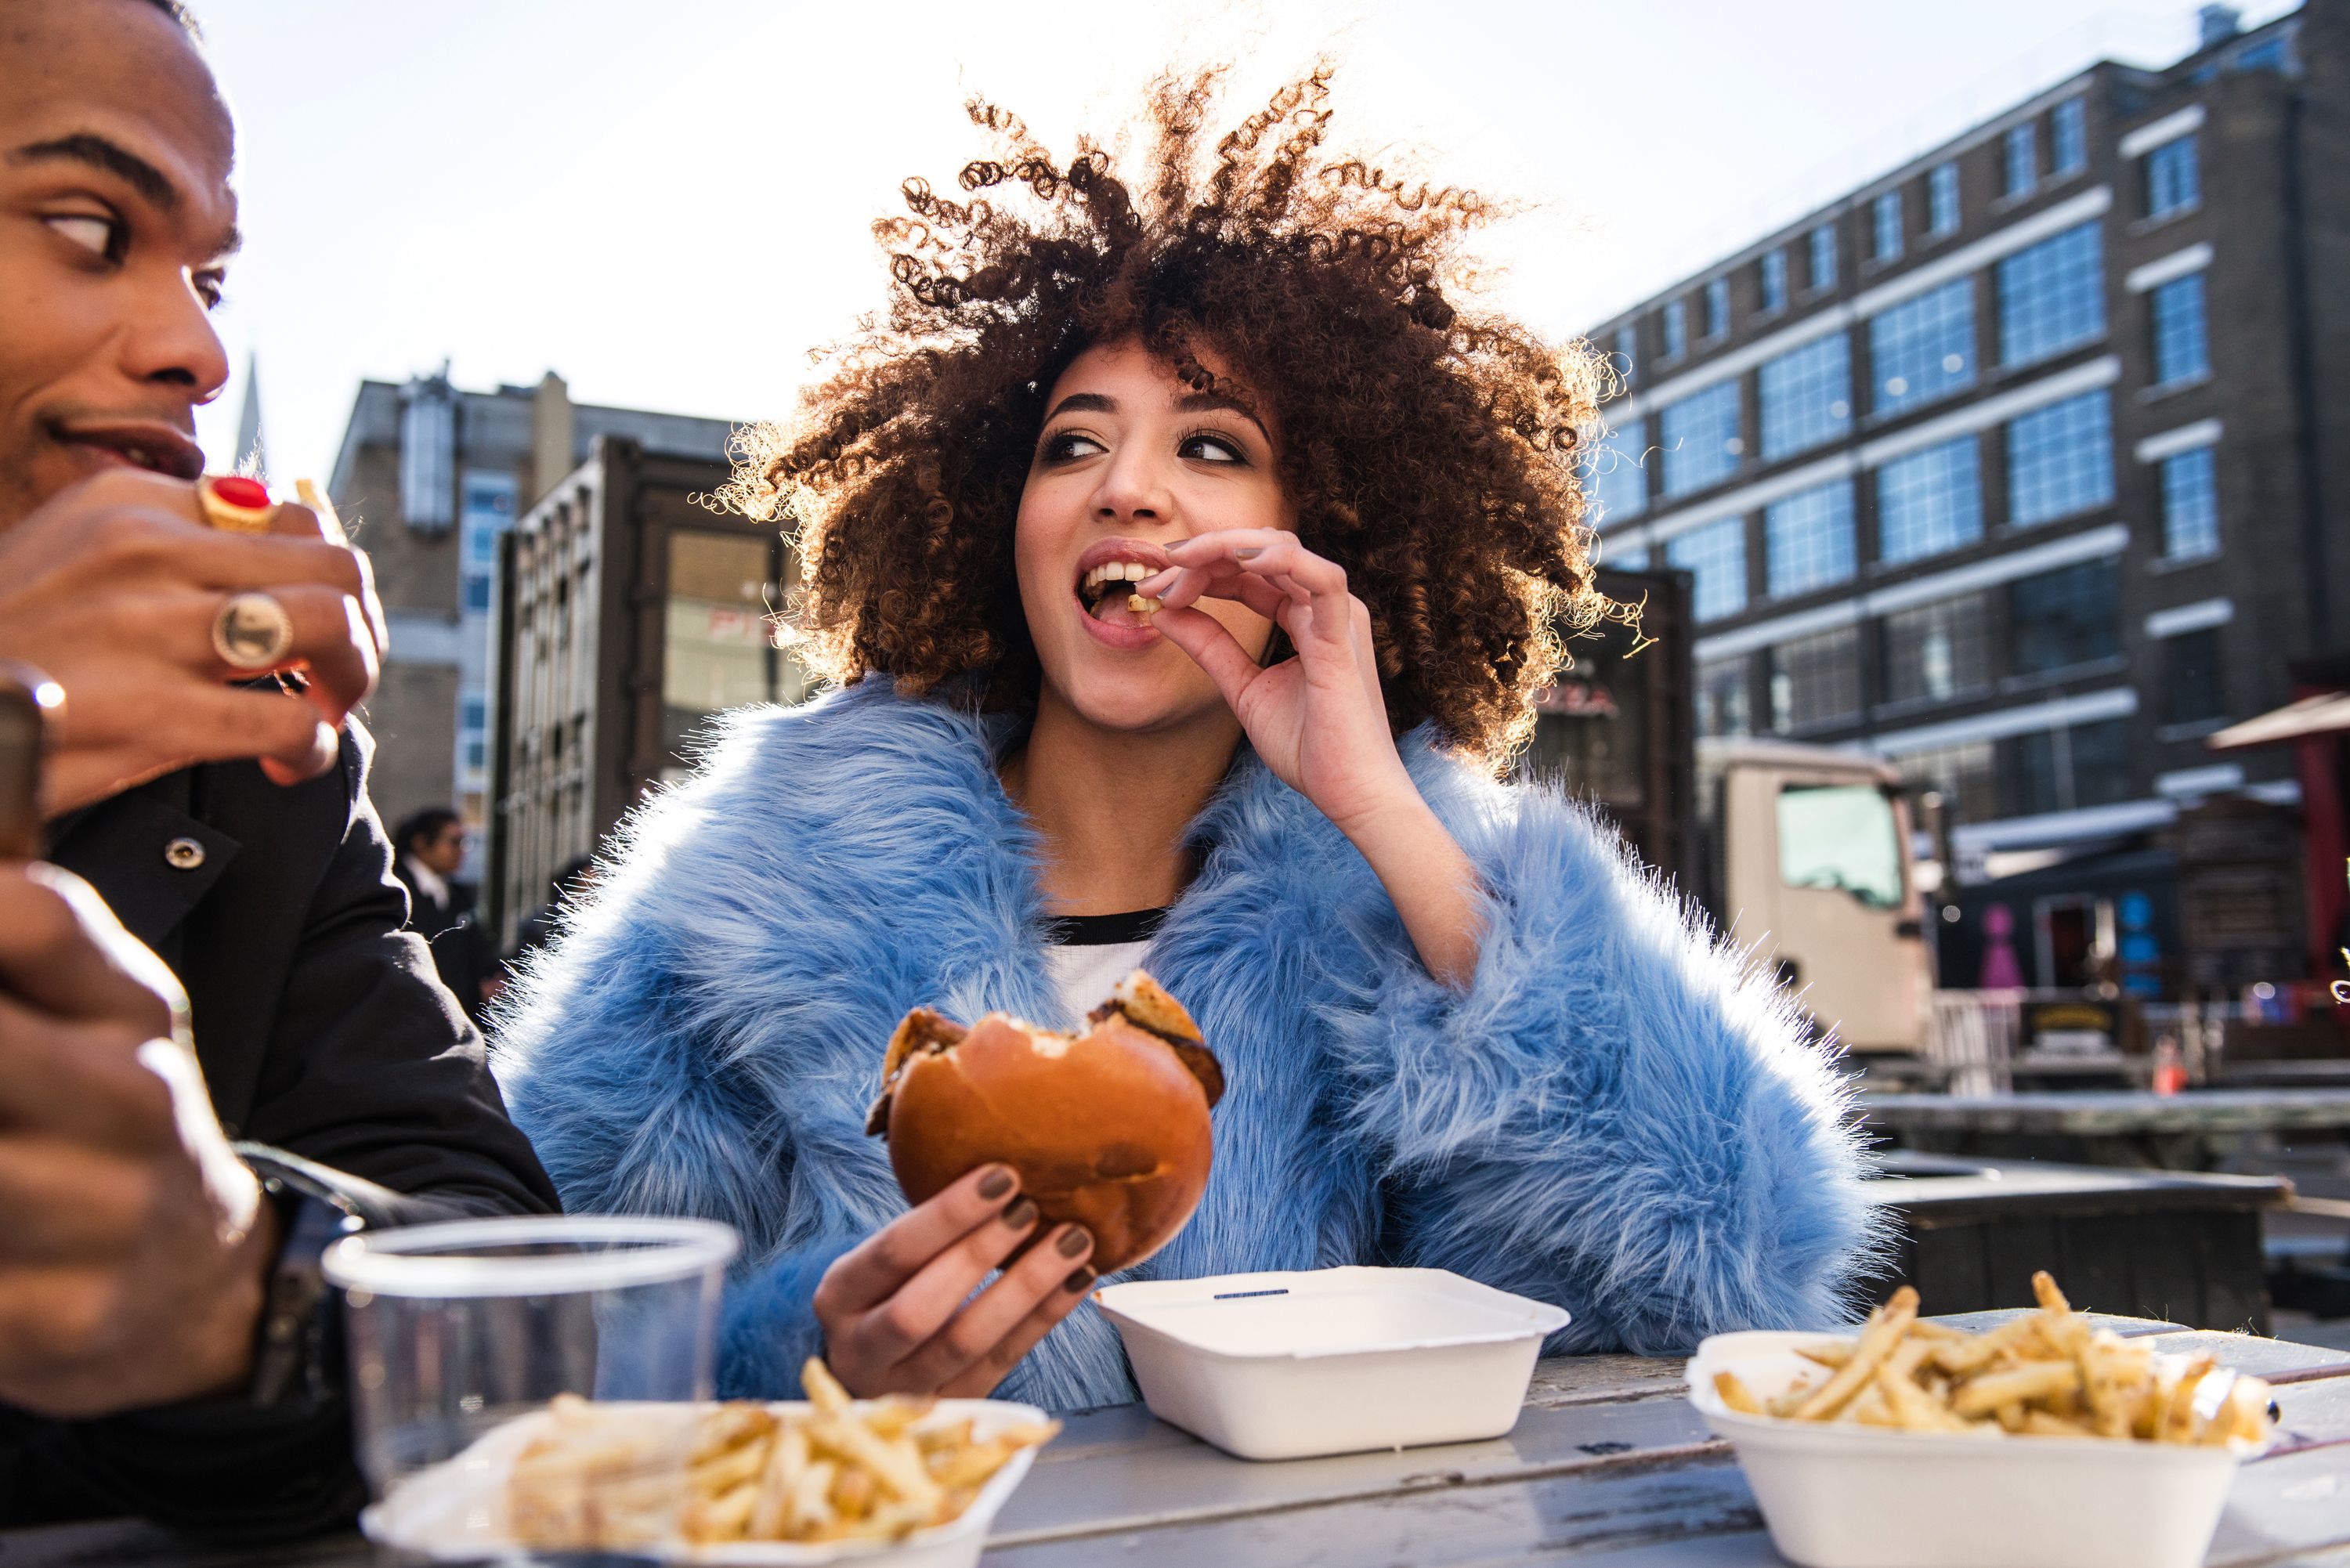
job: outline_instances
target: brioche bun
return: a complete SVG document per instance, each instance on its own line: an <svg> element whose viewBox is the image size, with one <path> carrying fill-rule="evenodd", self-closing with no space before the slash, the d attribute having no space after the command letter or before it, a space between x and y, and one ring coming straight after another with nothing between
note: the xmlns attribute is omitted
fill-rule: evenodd
<svg viewBox="0 0 2350 1568"><path fill-rule="evenodd" d="M1210 1110L1223 1091L1222 1073L1187 1012L1139 970L1090 1016L1088 1031L1076 1036L1043 1030L1002 1013L989 1013L967 1029L924 1008L910 1012L891 1038L868 1131L886 1134L894 1171L908 1199L919 1204L981 1165L1002 1161L1018 1173L1021 1190L1040 1210L1039 1237L1062 1221L1082 1224L1096 1239L1088 1266L1104 1274L1142 1262L1180 1231L1204 1191L1212 1157Z"/></svg>

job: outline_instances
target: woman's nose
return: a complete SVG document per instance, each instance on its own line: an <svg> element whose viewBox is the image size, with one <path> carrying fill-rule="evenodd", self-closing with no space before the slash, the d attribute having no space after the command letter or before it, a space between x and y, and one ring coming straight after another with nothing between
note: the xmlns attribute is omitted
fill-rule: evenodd
<svg viewBox="0 0 2350 1568"><path fill-rule="evenodd" d="M1152 462L1145 451L1129 446L1117 452L1104 470L1095 498L1095 514L1102 522L1146 521L1164 523L1171 514L1171 498L1161 466Z"/></svg>

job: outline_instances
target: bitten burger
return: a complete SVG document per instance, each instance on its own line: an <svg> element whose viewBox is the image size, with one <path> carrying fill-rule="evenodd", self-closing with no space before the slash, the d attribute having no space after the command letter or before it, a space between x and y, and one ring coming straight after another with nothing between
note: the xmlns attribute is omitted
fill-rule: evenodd
<svg viewBox="0 0 2350 1568"><path fill-rule="evenodd" d="M910 1012L890 1039L867 1131L886 1136L895 1173L908 1199L919 1204L982 1164L999 1161L1013 1168L1043 1219L1037 1235L1061 1221L1083 1224L1096 1239L1091 1266L1103 1274L1128 1267L1155 1253L1186 1224L1204 1190L1212 1157L1210 1111L1223 1093L1223 1073L1188 1012L1143 971L1136 971L1089 1016L1087 1032L1075 1036L1037 1028L1003 1013L990 1012L967 1028L926 1008Z"/></svg>

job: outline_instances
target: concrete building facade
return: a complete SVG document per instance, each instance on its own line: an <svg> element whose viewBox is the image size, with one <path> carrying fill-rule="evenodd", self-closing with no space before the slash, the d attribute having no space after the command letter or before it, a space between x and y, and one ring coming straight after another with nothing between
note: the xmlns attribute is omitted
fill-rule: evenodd
<svg viewBox="0 0 2350 1568"><path fill-rule="evenodd" d="M1700 735L1769 734L1879 753L1953 805L1959 879L1969 884L2160 842L2183 812L2218 795L2290 811L2299 795L2285 753L2215 759L2203 738L2293 696L2293 667L2350 644L2350 540L2332 519L2350 491L2350 305L2323 282L2350 260L2350 5L2318 1L2249 33L2226 7L2205 6L2199 48L2163 70L2103 61L1594 328L1589 337L1624 375L1588 466L1607 565L1675 566L1694 574L1696 722ZM2087 906L2054 887L2021 910L2027 980L2063 983Z"/></svg>

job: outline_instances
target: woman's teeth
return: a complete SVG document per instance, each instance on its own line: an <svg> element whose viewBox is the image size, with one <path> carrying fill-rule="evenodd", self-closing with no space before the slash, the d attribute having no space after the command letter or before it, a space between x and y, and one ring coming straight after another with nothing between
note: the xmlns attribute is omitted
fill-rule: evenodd
<svg viewBox="0 0 2350 1568"><path fill-rule="evenodd" d="M1114 561L1098 566L1084 575L1080 591L1096 618L1117 620L1120 604L1117 590L1127 583L1138 583L1156 574L1160 569L1142 562ZM1122 607L1132 615L1146 617L1162 607L1159 598L1129 592L1124 596Z"/></svg>

